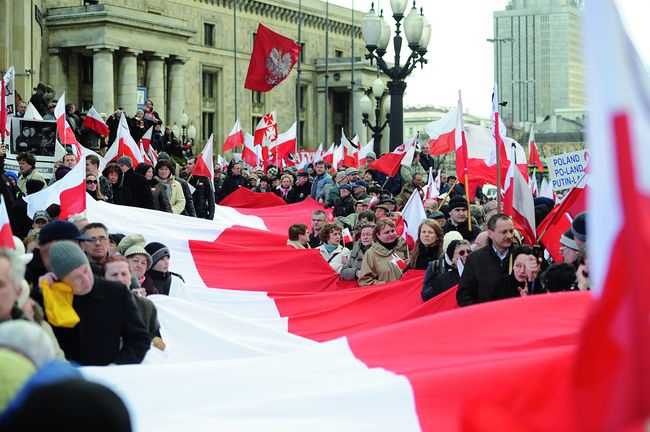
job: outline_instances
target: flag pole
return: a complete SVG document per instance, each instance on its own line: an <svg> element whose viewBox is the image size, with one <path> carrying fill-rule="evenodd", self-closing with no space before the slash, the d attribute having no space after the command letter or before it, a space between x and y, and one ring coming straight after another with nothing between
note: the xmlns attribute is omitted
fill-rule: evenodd
<svg viewBox="0 0 650 432"><path fill-rule="evenodd" d="M324 138L325 136L324 142L327 143L328 141L328 122L329 94L328 84L329 72L329 61L328 63L329 55L329 0L326 0L326 10L325 25L326 29L325 58L325 73L324 77L325 81L324 109Z"/></svg>
<svg viewBox="0 0 650 432"><path fill-rule="evenodd" d="M546 233L549 227L553 225L558 217L559 213L558 211L551 220L547 225L547 226L540 235L537 239L538 244L539 244ZM587 173L583 171L583 174L579 181L575 185L580 185ZM576 186L575 186L565 195L565 199L569 194Z"/></svg>
<svg viewBox="0 0 650 432"><path fill-rule="evenodd" d="M498 137L498 131L495 127L495 136L496 158L497 182L497 214L502 214L502 205L501 192L502 188L501 183L501 164Z"/></svg>
<svg viewBox="0 0 650 432"><path fill-rule="evenodd" d="M302 21L302 0L299 0L298 5L298 43L301 47L301 51L298 56L297 67L296 94L296 124L297 128L296 133L296 149L298 149L301 144L301 127L300 116L302 92L301 85L301 69L302 47L301 33Z"/></svg>
<svg viewBox="0 0 650 432"><path fill-rule="evenodd" d="M237 8L237 0L233 0L233 63L234 71L233 69L234 89L234 108L235 106L234 114L235 122L237 121L238 115L238 100L237 93L238 95L237 80L237 16L236 12Z"/></svg>
<svg viewBox="0 0 650 432"><path fill-rule="evenodd" d="M354 137L355 131L354 126L355 120L354 115L355 83L355 76L354 53L354 42L355 30L354 13L355 15L354 6L354 0L351 0L352 5L351 6L351 82L350 105L350 135Z"/></svg>
<svg viewBox="0 0 650 432"><path fill-rule="evenodd" d="M458 182L458 177L454 182L443 200L439 205L437 209L439 212L440 210L450 196L451 190L452 192L454 188Z"/></svg>
<svg viewBox="0 0 650 432"><path fill-rule="evenodd" d="M469 231L472 231L471 212L470 196L469 191L468 173L466 172L465 171L464 176L465 188L467 204L468 206L468 219L467 217Z"/></svg>

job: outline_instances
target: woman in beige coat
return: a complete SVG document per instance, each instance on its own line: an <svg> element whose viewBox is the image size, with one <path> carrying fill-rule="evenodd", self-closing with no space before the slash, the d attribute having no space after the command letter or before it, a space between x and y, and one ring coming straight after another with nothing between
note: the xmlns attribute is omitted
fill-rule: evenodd
<svg viewBox="0 0 650 432"><path fill-rule="evenodd" d="M174 214L180 214L185 208L186 200L180 183L173 177L174 167L168 160L164 159L158 161L154 170L156 177L160 185L164 187L169 203Z"/></svg>
<svg viewBox="0 0 650 432"><path fill-rule="evenodd" d="M377 221L373 231L373 244L364 254L359 275L359 284L363 286L381 284L397 280L401 278L407 263L407 249L406 242L401 237L397 237L395 224L390 218L382 218Z"/></svg>

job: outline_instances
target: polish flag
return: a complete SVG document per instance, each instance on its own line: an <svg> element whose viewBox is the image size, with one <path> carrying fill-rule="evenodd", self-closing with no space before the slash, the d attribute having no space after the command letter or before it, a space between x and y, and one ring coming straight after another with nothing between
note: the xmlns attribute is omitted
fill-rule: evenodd
<svg viewBox="0 0 650 432"><path fill-rule="evenodd" d="M242 151L242 160L251 167L256 167L262 159L261 146L254 144L254 137L247 133L245 133L243 150Z"/></svg>
<svg viewBox="0 0 650 432"><path fill-rule="evenodd" d="M84 126L96 132L102 136L107 136L109 133L109 128L96 110L95 110L94 106L91 106L86 115L83 125Z"/></svg>
<svg viewBox="0 0 650 432"><path fill-rule="evenodd" d="M156 166L155 165L148 154L147 153L142 142L143 141L140 141L139 148L141 153L143 157L143 162L148 164L152 166Z"/></svg>
<svg viewBox="0 0 650 432"><path fill-rule="evenodd" d="M10 221L7 210L5 201L2 195L0 193L0 248L15 249L15 244L13 234L11 228Z"/></svg>
<svg viewBox="0 0 650 432"><path fill-rule="evenodd" d="M366 165L366 157L368 153L374 151L374 139L371 139L368 143L360 147L358 151L358 166L362 166Z"/></svg>
<svg viewBox="0 0 650 432"><path fill-rule="evenodd" d="M373 162L369 164L369 168L372 168L385 174L390 177L396 176L402 166L410 166L415 150L416 137L412 138L398 147L390 153L386 154Z"/></svg>
<svg viewBox="0 0 650 432"><path fill-rule="evenodd" d="M404 271L407 267L406 263L402 258L397 255L393 253L392 256L391 260L391 264L396 265L399 269L400 271Z"/></svg>
<svg viewBox="0 0 650 432"><path fill-rule="evenodd" d="M324 153L323 148L323 143L321 142L318 147L314 153L310 162L313 163L314 163L320 160L323 160Z"/></svg>
<svg viewBox="0 0 650 432"><path fill-rule="evenodd" d="M141 142L145 151L148 155L151 147L151 142L153 131L153 126L151 126L145 133L141 138Z"/></svg>
<svg viewBox="0 0 650 432"><path fill-rule="evenodd" d="M335 172L342 166L344 161L345 155L345 149L343 145L338 145L340 146L335 146L333 151L332 158L332 171Z"/></svg>
<svg viewBox="0 0 650 432"><path fill-rule="evenodd" d="M104 157L108 162L114 162L122 156L128 156L132 159L134 168L141 162L144 162L144 158L140 149L131 136L125 115L122 112L120 119L115 140L111 146L107 151Z"/></svg>
<svg viewBox="0 0 650 432"><path fill-rule="evenodd" d="M237 118L230 133L226 139L223 145L222 152L228 151L240 146L244 144L244 134L242 130L239 118Z"/></svg>
<svg viewBox="0 0 650 432"><path fill-rule="evenodd" d="M416 191L411 195L401 211L401 216L404 221L404 231L401 235L406 241L409 248L414 248L419 235L418 230L420 223L427 218L423 204L418 192Z"/></svg>
<svg viewBox="0 0 650 432"><path fill-rule="evenodd" d="M560 239L563 233L570 229L573 218L587 209L586 203L589 178L588 173L580 180L578 184L567 193L561 204L555 206L537 228L537 237L539 241L549 252L555 262L562 262L562 256L559 251L560 245Z"/></svg>
<svg viewBox="0 0 650 432"><path fill-rule="evenodd" d="M195 176L203 176L209 178L212 183L214 180L214 173L213 150L213 134L211 134L202 151L195 161L195 165L191 174Z"/></svg>
<svg viewBox="0 0 650 432"><path fill-rule="evenodd" d="M440 182L441 170L439 169L436 177L434 179L432 167L429 168L427 185L423 188L424 192L424 196L423 201L426 201L428 199L437 199L440 194L439 190L440 186Z"/></svg>
<svg viewBox="0 0 650 432"><path fill-rule="evenodd" d="M464 177L468 172L468 147L465 135L461 91L458 91L459 96L457 110L457 119L454 138L455 140L456 166L456 175L464 182Z"/></svg>
<svg viewBox="0 0 650 432"><path fill-rule="evenodd" d="M140 149L142 153L143 157L145 161L153 166L157 165L158 158L158 154L156 150L151 146L151 142L153 130L153 125L146 132L141 139L140 144Z"/></svg>
<svg viewBox="0 0 650 432"><path fill-rule="evenodd" d="M297 152L296 143L296 122L294 122L290 128L285 132L278 135L277 139L270 147L269 152L273 154L275 160L281 160L287 158L291 154Z"/></svg>
<svg viewBox="0 0 650 432"><path fill-rule="evenodd" d="M322 154L322 160L332 166L334 165L334 160L335 146L333 142L328 149L328 150L323 153ZM319 148L322 153L322 149L320 146ZM318 161L317 159L316 162Z"/></svg>
<svg viewBox="0 0 650 432"><path fill-rule="evenodd" d="M358 168L359 164L358 160L358 156L359 142L358 137L356 134L350 141L346 136L344 131L342 127L341 132L341 138L340 145L343 146L344 152L344 157L342 165L348 167Z"/></svg>
<svg viewBox="0 0 650 432"><path fill-rule="evenodd" d="M423 127L429 137L430 153L433 156L441 155L455 151L455 131L457 123L457 108L455 108L450 110L439 119L431 122Z"/></svg>
<svg viewBox="0 0 650 432"><path fill-rule="evenodd" d="M348 228L344 228L341 233L343 243L350 243L354 241L354 239L349 229Z"/></svg>
<svg viewBox="0 0 650 432"><path fill-rule="evenodd" d="M587 136L591 159L589 164L591 175L587 221L589 232L589 273L590 289L599 299L588 317L581 335L574 370L576 430L641 430L647 426L650 412L650 282L645 272L650 241L650 226L647 221L650 204L650 185L646 164L649 158L647 140L650 135L650 118L648 110L650 99L647 72L623 26L613 0L590 2L584 13L583 44L585 51L588 104L590 108L590 118Z"/></svg>
<svg viewBox="0 0 650 432"><path fill-rule="evenodd" d="M83 153L80 143L77 140L75 135L66 119L65 106L65 92L63 92L57 102L54 112L55 116L61 144L65 146L70 145L73 153L76 157L78 162L80 161Z"/></svg>
<svg viewBox="0 0 650 432"><path fill-rule="evenodd" d="M526 243L531 245L536 243L534 201L526 180L517 168L515 162L511 162L505 179L504 207L503 212L512 217L516 229L524 235Z"/></svg>
<svg viewBox="0 0 650 432"><path fill-rule="evenodd" d="M536 170L534 169L532 174L529 180L529 187L534 198L539 196L538 184L537 186Z"/></svg>
<svg viewBox="0 0 650 432"><path fill-rule="evenodd" d="M528 161L529 165L535 165L539 170L542 174L544 171L544 166L539 154L535 140L534 131L534 125L531 125L531 128L529 136L529 156Z"/></svg>
<svg viewBox="0 0 650 432"><path fill-rule="evenodd" d="M254 145L264 145L265 141L272 142L276 141L278 134L277 123L275 117L275 111L272 111L264 116L258 123L254 132Z"/></svg>
<svg viewBox="0 0 650 432"><path fill-rule="evenodd" d="M60 180L48 187L36 193L27 196L23 198L27 203L27 215L32 219L36 211L45 210L52 204L56 204L60 205L61 211L59 218L63 220L72 215L84 212L86 208L86 179L85 181L86 168L85 163L79 163Z"/></svg>
<svg viewBox="0 0 650 432"><path fill-rule="evenodd" d="M503 138L506 137L506 127L501 121L499 111L499 103L498 88L496 83L494 83L492 98L492 110L490 130L494 138L493 145L489 156L485 161L488 167L496 166L497 160L497 148L500 156L502 180L507 172L509 167L507 154ZM503 183L501 187L503 190Z"/></svg>
<svg viewBox="0 0 650 432"><path fill-rule="evenodd" d="M540 195L538 196L550 198L555 201L556 199L556 195L555 195L552 183L548 181L546 177L544 177L541 182L540 191Z"/></svg>

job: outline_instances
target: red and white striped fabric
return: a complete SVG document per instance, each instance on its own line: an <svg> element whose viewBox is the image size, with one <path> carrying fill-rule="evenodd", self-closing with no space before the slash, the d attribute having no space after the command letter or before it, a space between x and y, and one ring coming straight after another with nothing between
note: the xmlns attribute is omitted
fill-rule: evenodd
<svg viewBox="0 0 650 432"><path fill-rule="evenodd" d="M535 165L542 174L544 171L544 165L540 157L535 140L534 129L534 125L531 125L531 129L529 135L529 156L528 161L529 165Z"/></svg>
<svg viewBox="0 0 650 432"><path fill-rule="evenodd" d="M532 174L528 181L529 187L534 198L538 197L539 195L538 185L537 184L536 169L534 169Z"/></svg>
<svg viewBox="0 0 650 432"><path fill-rule="evenodd" d="M83 153L81 146L66 119L65 104L65 92L63 92L57 102L54 113L56 119L57 127L61 144L65 146L70 145L73 153L76 157L78 163L82 159Z"/></svg>
<svg viewBox="0 0 650 432"><path fill-rule="evenodd" d="M374 150L374 139L371 139L368 143L360 147L358 153L358 166L362 166L367 164L367 162L366 157L369 152L373 152Z"/></svg>
<svg viewBox="0 0 650 432"><path fill-rule="evenodd" d="M15 114L15 70L13 66L10 66L3 76L0 87L1 90L0 95L0 141L4 143L6 138L10 137L10 131L11 127L9 119ZM13 105L13 112L10 114L8 107L9 104Z"/></svg>
<svg viewBox="0 0 650 432"><path fill-rule="evenodd" d="M424 130L429 137L430 153L433 156L441 155L455 151L455 132L457 121L457 107L449 111L438 120L436 120L424 126Z"/></svg>
<svg viewBox="0 0 650 432"><path fill-rule="evenodd" d="M244 134L242 130L239 118L237 118L230 133L227 137L223 145L222 152L228 151L240 146L244 144Z"/></svg>
<svg viewBox="0 0 650 432"><path fill-rule="evenodd" d="M86 115L83 125L84 126L96 132L102 136L107 136L109 133L109 129L105 122L98 113L92 105Z"/></svg>
<svg viewBox="0 0 650 432"><path fill-rule="evenodd" d="M251 167L256 167L262 161L262 157L261 146L255 144L253 136L245 132L243 151L242 149L242 160Z"/></svg>
<svg viewBox="0 0 650 432"><path fill-rule="evenodd" d="M140 141L141 147L141 151L146 162L154 166L157 164L158 158L158 154L156 150L151 146L151 142L153 131L153 126L151 126L143 136ZM148 159L151 162L147 162Z"/></svg>
<svg viewBox="0 0 650 432"><path fill-rule="evenodd" d="M390 177L394 177L399 171L402 166L410 166L414 155L416 142L416 137L413 137L398 147L390 153L384 155L367 166L385 174Z"/></svg>
<svg viewBox="0 0 650 432"><path fill-rule="evenodd" d="M115 140L107 151L104 157L107 162L114 162L122 156L128 156L132 159L134 168L141 162L144 162L144 158L140 149L132 137L124 113L122 112L118 126Z"/></svg>
<svg viewBox="0 0 650 432"><path fill-rule="evenodd" d="M436 177L434 179L433 173L433 169L431 166L429 169L427 185L423 189L424 194L423 201L430 199L437 199L440 195L439 188L440 190L441 174L441 170L439 169Z"/></svg>
<svg viewBox="0 0 650 432"><path fill-rule="evenodd" d="M213 182L214 174L213 147L213 134L211 134L202 151L199 156L195 160L195 165L191 174L198 176L203 176L209 178L211 182Z"/></svg>
<svg viewBox="0 0 650 432"><path fill-rule="evenodd" d="M47 209L51 204L60 204L61 212L58 218L65 219L70 216L84 212L86 208L86 178L85 180L86 168L85 163L79 163L60 180L48 187L36 193L27 196L23 198L27 203L27 215L32 219L35 212Z"/></svg>
<svg viewBox="0 0 650 432"><path fill-rule="evenodd" d="M254 132L254 144L257 145L263 146L276 141L278 134L278 128L275 116L275 111L272 111L264 116L258 123Z"/></svg>
<svg viewBox="0 0 650 432"><path fill-rule="evenodd" d="M650 134L650 89L647 70L626 33L613 0L590 2L584 16L584 41L587 72L587 89L590 112L588 135L591 183L587 221L589 236L589 266L590 288L600 297L583 330L575 366L575 401L577 426L581 430L642 430L650 416L650 280L645 274L646 254L650 247L650 226L647 219L650 206L650 181L646 164L650 157L647 139Z"/></svg>
<svg viewBox="0 0 650 432"><path fill-rule="evenodd" d="M524 235L526 244L532 245L536 243L535 226L535 217L533 196L528 186L527 181L521 174L517 168L515 162L511 161L504 183L505 187L503 212L512 217L515 227Z"/></svg>
<svg viewBox="0 0 650 432"><path fill-rule="evenodd" d="M10 224L10 220L8 214L4 198L0 193L0 248L4 248L15 249L14 239Z"/></svg>
<svg viewBox="0 0 650 432"><path fill-rule="evenodd" d="M411 248L415 247L415 243L419 236L418 229L421 222L427 218L425 210L421 199L419 193L416 191L411 195L401 211L401 216L404 220L405 227L402 236L406 241L408 246Z"/></svg>
<svg viewBox="0 0 650 432"><path fill-rule="evenodd" d="M358 154L359 150L359 140L358 135L355 134L353 138L350 141L346 136L342 127L341 134L341 144L344 150L344 154L343 165L349 167L358 168L359 164Z"/></svg>
<svg viewBox="0 0 650 432"><path fill-rule="evenodd" d="M296 153L297 135L296 123L295 121L288 130L278 135L277 140L269 146L269 154L276 163L286 158L291 154Z"/></svg>

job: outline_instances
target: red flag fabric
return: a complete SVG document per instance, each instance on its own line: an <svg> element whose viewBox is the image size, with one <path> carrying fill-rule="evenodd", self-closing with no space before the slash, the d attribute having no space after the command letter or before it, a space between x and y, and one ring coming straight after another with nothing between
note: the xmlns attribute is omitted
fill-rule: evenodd
<svg viewBox="0 0 650 432"><path fill-rule="evenodd" d="M291 39L274 32L260 23L258 27L252 52L245 84L245 88L255 91L262 92L266 92L272 89L284 80L290 73L294 65L298 61L298 57L301 50L301 46Z"/></svg>
<svg viewBox="0 0 650 432"><path fill-rule="evenodd" d="M277 138L278 132L277 122L275 118L275 113L274 111L265 115L258 123L254 132L254 144L256 145L265 146L269 142L275 142Z"/></svg>
<svg viewBox="0 0 650 432"><path fill-rule="evenodd" d="M84 126L96 132L102 136L107 136L109 133L109 128L99 114L95 109L93 105L87 112L83 125ZM149 146L144 146L147 148Z"/></svg>
<svg viewBox="0 0 650 432"><path fill-rule="evenodd" d="M254 137L247 133L245 133L244 140L244 145L242 151L242 160L251 167L256 167L261 160L261 146L254 143Z"/></svg>
<svg viewBox="0 0 650 432"><path fill-rule="evenodd" d="M432 122L424 126L425 131L429 137L430 153L433 156L441 155L455 151L455 130L457 122L457 108L455 108L450 110L438 120Z"/></svg>
<svg viewBox="0 0 650 432"><path fill-rule="evenodd" d="M590 155L590 186L587 219L590 235L588 241L588 268L590 288L599 298L582 331L575 363L574 396L577 430L620 430L643 425L647 428L650 411L650 284L645 272L646 254L650 247L650 227L647 218L650 201L649 182L645 165L647 159L647 137L650 132L650 116L647 108L650 101L647 72L625 30L614 1L605 0L591 3L585 12L583 30L587 76L587 90L590 119L587 133Z"/></svg>
<svg viewBox="0 0 650 432"><path fill-rule="evenodd" d="M511 161L505 180L504 208L503 213L511 216L514 224L517 229L525 238L525 243L530 245L535 244L536 237L535 232L535 220L534 203L532 195L526 181L516 167L515 161Z"/></svg>
<svg viewBox="0 0 650 432"><path fill-rule="evenodd" d="M15 245L12 231L4 197L0 193L0 248L15 249Z"/></svg>
<svg viewBox="0 0 650 432"><path fill-rule="evenodd" d="M31 219L36 211L47 209L52 204L58 204L61 208L60 219L65 219L70 216L81 213L86 209L85 163L79 163L61 179L56 182L52 185L36 193L28 195L24 199L27 203L27 214Z"/></svg>
<svg viewBox="0 0 650 432"><path fill-rule="evenodd" d="M468 157L467 142L465 137L463 113L461 93L459 89L459 94L457 110L457 119L455 131L455 141L456 163L456 174L460 181L464 182L465 175L468 174Z"/></svg>
<svg viewBox="0 0 650 432"><path fill-rule="evenodd" d="M535 140L534 131L534 125L531 125L531 128L529 136L529 156L528 161L529 165L535 165L542 174L544 171L544 165L540 157Z"/></svg>
<svg viewBox="0 0 650 432"><path fill-rule="evenodd" d="M198 176L203 176L209 178L211 182L213 182L214 172L213 149L213 135L211 134L202 151L200 155L195 159L195 165L191 174Z"/></svg>
<svg viewBox="0 0 650 432"><path fill-rule="evenodd" d="M263 208L281 206L287 205L285 201L277 195L273 193L265 193L255 192L243 187L236 190L224 198L219 205L238 208Z"/></svg>
<svg viewBox="0 0 650 432"><path fill-rule="evenodd" d="M296 136L296 122L294 122L290 128L286 132L279 134L275 143L270 147L269 152L270 155L274 161L280 161L286 158L291 154L296 153Z"/></svg>
<svg viewBox="0 0 650 432"><path fill-rule="evenodd" d="M235 148L243 145L244 141L244 134L241 127L240 122L238 117L230 133L226 139L223 145L223 152L231 150Z"/></svg>
<svg viewBox="0 0 650 432"><path fill-rule="evenodd" d="M390 177L394 177L400 170L402 163L410 152L409 152L415 145L415 138L412 138L398 147L390 153L386 154L368 165L369 167L381 172Z"/></svg>

